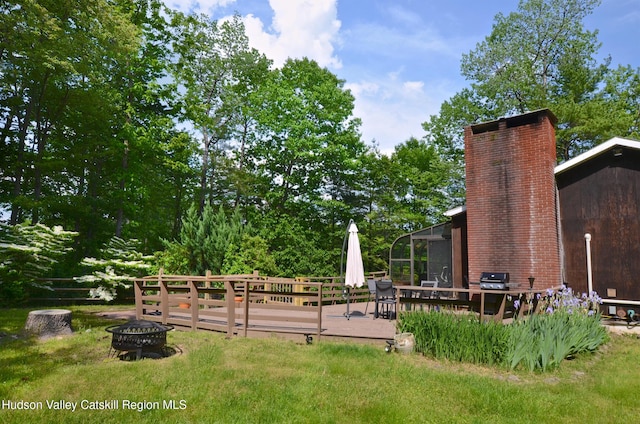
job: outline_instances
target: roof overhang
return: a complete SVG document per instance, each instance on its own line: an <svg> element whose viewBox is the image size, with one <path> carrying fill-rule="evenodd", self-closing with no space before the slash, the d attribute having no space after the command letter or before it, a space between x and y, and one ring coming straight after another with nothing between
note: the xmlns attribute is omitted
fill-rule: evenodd
<svg viewBox="0 0 640 424"><path fill-rule="evenodd" d="M555 175L559 174L575 167L591 159L617 147L623 147L640 150L640 142L638 141L615 137L593 148L588 151L577 156L576 157L556 166L554 170Z"/></svg>
<svg viewBox="0 0 640 424"><path fill-rule="evenodd" d="M466 205L462 205L444 212L444 215L448 217L452 217L463 213L466 212Z"/></svg>

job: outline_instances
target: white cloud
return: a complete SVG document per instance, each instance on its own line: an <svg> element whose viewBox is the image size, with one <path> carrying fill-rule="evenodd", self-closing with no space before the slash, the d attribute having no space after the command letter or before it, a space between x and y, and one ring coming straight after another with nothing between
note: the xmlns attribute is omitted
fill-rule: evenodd
<svg viewBox="0 0 640 424"><path fill-rule="evenodd" d="M424 82L420 81L407 81L403 83L403 90L407 95L414 96L418 95L420 96L424 94L423 87L424 89Z"/></svg>
<svg viewBox="0 0 640 424"><path fill-rule="evenodd" d="M403 80L401 70L387 74L384 78L363 80L345 84L345 88L350 89L356 99L354 114L363 120L362 133L363 139L367 144L375 140L379 145L382 154L390 155L394 150L395 146L406 141L411 137L420 138L425 134L421 125L430 115L439 113L441 99L449 97L452 93L451 87L436 84L428 85L421 81L411 81Z"/></svg>
<svg viewBox="0 0 640 424"><path fill-rule="evenodd" d="M418 14L411 10L400 6L396 4L391 4L386 7L386 12L391 19L404 25L408 26L419 27L423 27L424 23L422 17Z"/></svg>
<svg viewBox="0 0 640 424"><path fill-rule="evenodd" d="M335 45L340 43L339 34L341 23L337 18L337 0L268 0L273 13L271 26L266 27L262 19L250 13L244 17L246 31L250 41L250 45L266 55L273 60L276 66L281 66L289 58L299 58L306 57L317 61L320 66L336 70L342 67L341 61L335 54ZM236 0L164 0L168 6L186 12L211 13L220 7L227 6L236 2Z"/></svg>
<svg viewBox="0 0 640 424"><path fill-rule="evenodd" d="M426 26L413 29L394 27L374 22L359 23L344 34L350 49L364 53L384 56L388 58L399 58L403 59L410 55L427 55L434 54L458 58L459 45L461 41L457 39L445 39L442 35Z"/></svg>
<svg viewBox="0 0 640 424"><path fill-rule="evenodd" d="M619 21L625 24L635 24L639 22L640 22L640 12L636 10L637 11L632 11L619 18Z"/></svg>
<svg viewBox="0 0 640 424"><path fill-rule="evenodd" d="M213 11L217 8L226 6L232 4L236 2L236 0L164 0L167 6L180 10L184 12L195 11L201 13L209 13Z"/></svg>
<svg viewBox="0 0 640 424"><path fill-rule="evenodd" d="M262 52L272 59L276 66L281 66L289 57L296 58L307 57L316 61L321 66L339 70L343 65L334 53L334 45L339 43L339 32L341 23L337 18L337 11L336 0L270 0L269 3L274 13L271 27L266 29L262 20L252 15L245 16L245 25L251 46Z"/></svg>

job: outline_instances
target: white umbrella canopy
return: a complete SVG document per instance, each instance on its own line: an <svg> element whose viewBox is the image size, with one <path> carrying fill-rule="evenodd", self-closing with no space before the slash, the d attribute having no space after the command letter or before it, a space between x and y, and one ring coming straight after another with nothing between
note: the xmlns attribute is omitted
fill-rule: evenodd
<svg viewBox="0 0 640 424"><path fill-rule="evenodd" d="M358 230L356 224L352 222L348 230L349 233L347 251L347 258L345 276L345 286L354 288L363 286L365 282L364 270L358 234Z"/></svg>

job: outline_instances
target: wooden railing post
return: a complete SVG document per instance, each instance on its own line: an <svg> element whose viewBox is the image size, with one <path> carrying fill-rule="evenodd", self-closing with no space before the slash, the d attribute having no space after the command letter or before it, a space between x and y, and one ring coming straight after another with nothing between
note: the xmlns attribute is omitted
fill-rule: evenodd
<svg viewBox="0 0 640 424"><path fill-rule="evenodd" d="M166 325L169 313L169 299L166 281L163 281L163 270L160 268L158 276L158 284L160 288L160 293L161 303L160 307L161 311L161 319L162 323Z"/></svg>
<svg viewBox="0 0 640 424"><path fill-rule="evenodd" d="M249 317L249 304L250 306L249 297L249 292L250 281L246 280L244 284L244 307L243 311L244 331L244 337L247 337L248 333ZM255 275L257 271L254 271Z"/></svg>
<svg viewBox="0 0 640 424"><path fill-rule="evenodd" d="M499 309L495 316L494 315L494 320L498 322L501 322L504 316L504 314L506 306L506 299L507 295L506 293L501 295L503 297L502 298Z"/></svg>
<svg viewBox="0 0 640 424"><path fill-rule="evenodd" d="M322 301L323 297L323 293L322 289L323 285L321 282L318 286L318 291L317 289L318 296L317 301L318 315L317 336L319 341L322 329L322 311L323 303Z"/></svg>
<svg viewBox="0 0 640 424"><path fill-rule="evenodd" d="M302 297L296 297L298 296L294 297L294 305L297 306L302 306L304 305L306 300L308 303L308 298L306 299ZM293 293L304 293L304 285L302 284L295 284L293 287ZM300 277L296 277L296 281L305 282L305 280L304 279Z"/></svg>
<svg viewBox="0 0 640 424"><path fill-rule="evenodd" d="M189 280L191 307L190 306L191 316L191 327L194 332L197 328L197 324L199 320L199 299L198 288L193 280Z"/></svg>
<svg viewBox="0 0 640 424"><path fill-rule="evenodd" d="M204 288L208 289L211 288L211 278L212 274L210 270L207 270L205 274L205 279ZM206 292L204 296L205 301L206 300L210 300L212 298L210 293L208 292Z"/></svg>
<svg viewBox="0 0 640 424"><path fill-rule="evenodd" d="M227 338L232 338L235 325L235 311L234 290L234 286L232 282L225 279L224 283L226 290L227 317Z"/></svg>
<svg viewBox="0 0 640 424"><path fill-rule="evenodd" d="M143 303L142 299L143 293L142 287L143 281L141 280L135 280L134 283L135 302L136 310L136 319L141 321L143 313Z"/></svg>

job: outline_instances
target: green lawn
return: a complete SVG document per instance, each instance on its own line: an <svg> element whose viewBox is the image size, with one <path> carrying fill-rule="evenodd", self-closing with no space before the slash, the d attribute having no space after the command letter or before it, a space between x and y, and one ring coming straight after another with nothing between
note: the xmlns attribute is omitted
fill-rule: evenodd
<svg viewBox="0 0 640 424"><path fill-rule="evenodd" d="M12 338L24 324L28 310L0 310L0 393L0 423L87 423L159 423L215 423L486 423L573 423L636 422L640 412L640 341L634 336L612 336L611 342L594 355L586 355L564 363L558 370L542 374L436 361L419 355L386 354L383 345L343 344L322 341L307 345L302 341L285 341L276 337L257 339L234 338L229 340L218 333L171 331L167 342L181 351L171 358L127 362L108 357L110 337L103 329L114 322L95 317L96 307L73 308L75 335L61 339L43 342ZM43 408L35 410L15 410L8 402L30 401ZM77 406L75 411L53 409L46 401L66 401ZM115 404L119 409L105 410L81 409Z"/></svg>

